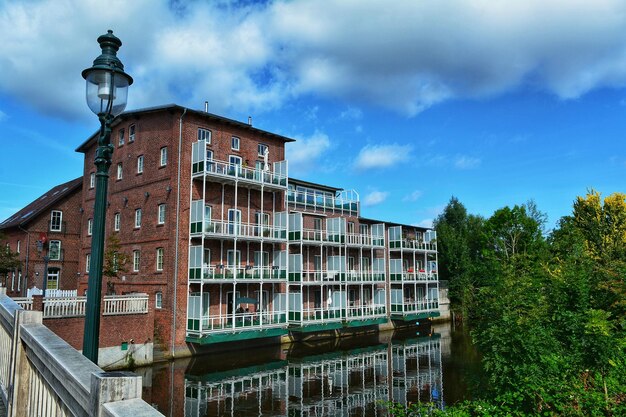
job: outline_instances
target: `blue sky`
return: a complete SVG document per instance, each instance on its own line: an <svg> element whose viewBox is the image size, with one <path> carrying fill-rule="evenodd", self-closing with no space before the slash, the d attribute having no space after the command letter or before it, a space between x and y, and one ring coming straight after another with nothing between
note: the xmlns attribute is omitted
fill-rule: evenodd
<svg viewBox="0 0 626 417"><path fill-rule="evenodd" d="M19 2L0 0L0 159L0 220L6 218L53 186L81 175L83 160L73 150L98 128L98 121L85 104L82 72L99 53L96 38L110 28L124 41L119 56L135 80L129 91L129 109L172 103L202 110L206 99L212 112L245 122L252 115L254 126L298 139L286 149L293 177L359 191L363 216L412 224L429 225L454 194L473 213L489 216L496 209L534 199L540 209L548 214L548 228L571 211L572 201L592 187L606 195L623 190L626 176L626 142L623 129L626 111L626 4L620 1L542 0L515 2L442 0L435 2L424 1L310 0L256 2L236 1L158 1L32 0Z"/></svg>

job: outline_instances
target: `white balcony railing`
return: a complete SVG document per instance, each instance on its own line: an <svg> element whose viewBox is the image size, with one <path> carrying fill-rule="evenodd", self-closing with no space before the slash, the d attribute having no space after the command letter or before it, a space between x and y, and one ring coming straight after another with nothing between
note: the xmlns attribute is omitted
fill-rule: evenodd
<svg viewBox="0 0 626 417"><path fill-rule="evenodd" d="M390 240L389 244L391 249L406 249L422 251L437 251L437 246L436 242L427 243L421 240L406 238L406 239Z"/></svg>
<svg viewBox="0 0 626 417"><path fill-rule="evenodd" d="M409 313L426 312L439 309L439 304L438 300L423 299L415 301L406 300L401 304L392 302L391 304L392 312L400 312Z"/></svg>
<svg viewBox="0 0 626 417"><path fill-rule="evenodd" d="M313 208L314 210L327 211L353 212L354 213L358 212L359 202L358 198L356 195L352 198L339 196L332 196L321 193L317 193L297 190L289 190L287 197L288 203L307 206Z"/></svg>
<svg viewBox="0 0 626 417"><path fill-rule="evenodd" d="M49 318L76 317L84 316L85 314L86 301L87 297L83 296L79 296L75 297L65 297L45 298L43 301L43 318Z"/></svg>
<svg viewBox="0 0 626 417"><path fill-rule="evenodd" d="M287 175L277 171L266 170L257 168L248 167L223 161L211 159L206 159L204 165L204 170L199 171L208 176L219 177L227 179L240 180L245 182L275 186L287 188ZM279 166L288 162L281 161L274 164L274 167Z"/></svg>
<svg viewBox="0 0 626 417"><path fill-rule="evenodd" d="M212 265L202 267L202 280L212 281L215 280L257 280L261 279L268 280L285 280L287 276L286 269L280 269L279 267L269 266L265 267L253 266L238 267L225 265ZM191 278L192 282L195 278Z"/></svg>
<svg viewBox="0 0 626 417"><path fill-rule="evenodd" d="M346 244L354 246L371 246L384 247L384 237L373 237L372 235L368 234L350 233L346 233Z"/></svg>
<svg viewBox="0 0 626 417"><path fill-rule="evenodd" d="M283 226L265 225L261 225L254 223L250 223L216 220L204 221L203 231L205 235L225 237L253 238L257 239L280 240L286 240L287 236L287 228Z"/></svg>
<svg viewBox="0 0 626 417"><path fill-rule="evenodd" d="M386 317L386 309L385 304L364 304L357 306L352 306L348 307L347 312L347 319L360 319L375 318Z"/></svg>
<svg viewBox="0 0 626 417"><path fill-rule="evenodd" d="M246 330L251 330L269 328L286 327L287 319L286 311L264 311L262 312L248 312L205 317L201 319L202 326L200 331L194 331L188 330L188 334L197 335L204 335L214 333L225 333Z"/></svg>
<svg viewBox="0 0 626 417"><path fill-rule="evenodd" d="M346 309L344 308L329 306L330 307L325 307L297 310L290 310L289 315L289 320L297 322L318 323L336 322L344 320L346 316Z"/></svg>

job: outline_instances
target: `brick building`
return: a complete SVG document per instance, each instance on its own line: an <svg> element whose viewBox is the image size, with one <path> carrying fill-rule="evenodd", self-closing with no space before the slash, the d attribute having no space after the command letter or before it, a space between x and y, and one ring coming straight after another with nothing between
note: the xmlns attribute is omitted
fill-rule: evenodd
<svg viewBox="0 0 626 417"><path fill-rule="evenodd" d="M154 328L154 357L183 355L218 343L288 336L296 339L320 332L357 332L438 316L437 254L434 232L418 227L362 218L358 192L289 178L285 149L293 139L258 129L250 125L175 104L126 112L116 118L112 126L113 159L111 164L104 238L109 244L113 235L119 243L117 259L129 259L125 265L119 265L117 276L104 277L102 293L119 294L146 293L149 297L148 328ZM94 200L96 134L76 149L86 155L81 185L76 185L76 209L77 250L71 252L78 267L73 285L82 294L87 290Z"/></svg>
<svg viewBox="0 0 626 417"><path fill-rule="evenodd" d="M82 208L81 196L82 178L78 178L54 187L0 224L0 230L7 238L9 250L18 253L21 267L7 274L2 281L10 296L26 296L26 290L35 287L39 289L76 289L78 280L78 255L80 244ZM46 275L44 256L49 258ZM44 276L47 276L47 281L44 285Z"/></svg>

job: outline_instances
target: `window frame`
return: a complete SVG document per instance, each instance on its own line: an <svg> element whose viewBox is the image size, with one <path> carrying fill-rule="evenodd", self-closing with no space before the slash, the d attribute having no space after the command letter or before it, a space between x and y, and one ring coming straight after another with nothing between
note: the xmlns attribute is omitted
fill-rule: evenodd
<svg viewBox="0 0 626 417"><path fill-rule="evenodd" d="M203 140L208 144L211 144L212 140L212 133L210 129L199 127L198 130L198 141Z"/></svg>
<svg viewBox="0 0 626 417"><path fill-rule="evenodd" d="M114 215L114 231L120 231L121 221L121 214L120 212L116 212Z"/></svg>
<svg viewBox="0 0 626 417"><path fill-rule="evenodd" d="M161 225L165 224L166 214L166 204L164 203L158 205L157 214L157 225Z"/></svg>
<svg viewBox="0 0 626 417"><path fill-rule="evenodd" d="M137 174L142 174L144 170L144 155L139 155L137 158Z"/></svg>
<svg viewBox="0 0 626 417"><path fill-rule="evenodd" d="M52 210L51 213L49 230L52 232L61 232L62 230L63 212L60 210ZM58 214L58 227L52 227L56 225L55 218L55 214Z"/></svg>
<svg viewBox="0 0 626 417"><path fill-rule="evenodd" d="M140 268L140 264L141 258L140 250L133 250L133 272L139 272Z"/></svg>
<svg viewBox="0 0 626 417"><path fill-rule="evenodd" d="M89 273L90 271L91 254L89 253L87 253L85 257L85 273Z"/></svg>
<svg viewBox="0 0 626 417"><path fill-rule="evenodd" d="M263 143L258 143L257 148L257 153L259 157L264 157L265 153L265 149L269 151L269 147L267 144Z"/></svg>
<svg viewBox="0 0 626 417"><path fill-rule="evenodd" d="M167 146L163 147L161 147L160 150L159 166L162 167L166 166L167 164L168 155Z"/></svg>
<svg viewBox="0 0 626 417"><path fill-rule="evenodd" d="M49 260L54 261L61 261L62 259L61 251L62 245L61 240L50 240L48 243L48 256ZM57 247L56 252L56 257L52 257L52 250L53 245Z"/></svg>
<svg viewBox="0 0 626 417"><path fill-rule="evenodd" d="M136 126L135 124L131 124L129 127L129 135L128 142L131 143L135 141L136 130Z"/></svg>
<svg viewBox="0 0 626 417"><path fill-rule="evenodd" d="M118 147L121 146L123 146L125 142L125 130L126 129L122 128L118 131Z"/></svg>
<svg viewBox="0 0 626 417"><path fill-rule="evenodd" d="M231 150L240 151L240 142L241 142L240 138L236 136L232 136L231 139ZM236 147L235 145L236 143Z"/></svg>
<svg viewBox="0 0 626 417"><path fill-rule="evenodd" d="M95 188L95 172L91 172L90 174L90 178L89 189L91 189Z"/></svg>
<svg viewBox="0 0 626 417"><path fill-rule="evenodd" d="M123 179L123 166L122 162L119 162L117 165L116 180L118 180L118 181Z"/></svg>
<svg viewBox="0 0 626 417"><path fill-rule="evenodd" d="M156 271L160 272L163 271L164 263L164 248L162 247L158 247L160 248L156 248Z"/></svg>
<svg viewBox="0 0 626 417"><path fill-rule="evenodd" d="M91 218L90 217L87 221L87 235L90 236L92 235L93 231L93 219Z"/></svg>
<svg viewBox="0 0 626 417"><path fill-rule="evenodd" d="M142 210L141 208L137 208L135 211L135 215L134 228L136 229L141 228L142 216Z"/></svg>
<svg viewBox="0 0 626 417"><path fill-rule="evenodd" d="M163 295L162 291L157 291L155 294L155 309L162 309L163 307Z"/></svg>

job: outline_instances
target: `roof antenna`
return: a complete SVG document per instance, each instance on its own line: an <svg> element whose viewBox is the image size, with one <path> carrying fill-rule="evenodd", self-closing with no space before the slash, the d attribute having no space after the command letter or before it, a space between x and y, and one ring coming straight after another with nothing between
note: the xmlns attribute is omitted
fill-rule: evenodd
<svg viewBox="0 0 626 417"><path fill-rule="evenodd" d="M205 112L208 113L209 105L208 101L205 101Z"/></svg>

